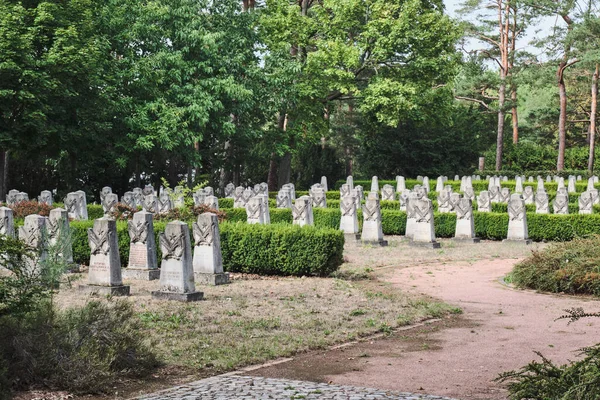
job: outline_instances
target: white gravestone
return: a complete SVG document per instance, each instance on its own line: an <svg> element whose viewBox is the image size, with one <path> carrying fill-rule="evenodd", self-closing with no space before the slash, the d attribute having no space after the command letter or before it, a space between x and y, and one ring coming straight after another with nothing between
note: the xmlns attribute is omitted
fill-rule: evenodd
<svg viewBox="0 0 600 400"><path fill-rule="evenodd" d="M38 196L38 202L41 204L45 204L51 206L53 205L53 196L51 191L45 190L41 192L40 196Z"/></svg>
<svg viewBox="0 0 600 400"><path fill-rule="evenodd" d="M507 238L504 242L521 242L529 245L531 242L528 238L528 232L526 208L523 200L519 194L516 193L510 196L512 197L508 203L508 208L509 220Z"/></svg>
<svg viewBox="0 0 600 400"><path fill-rule="evenodd" d="M549 199L547 193L544 191L538 191L535 196L536 212L536 214L548 214L549 212Z"/></svg>
<svg viewBox="0 0 600 400"><path fill-rule="evenodd" d="M377 244L383 246L387 246L387 241L383 240L383 236L380 207L378 193L376 190L369 193L366 201L362 208L363 214L363 225L361 239L362 243Z"/></svg>
<svg viewBox="0 0 600 400"><path fill-rule="evenodd" d="M23 241L28 246L34 249L35 253L34 259L26 259L27 268L33 271L40 267L40 264L46 260L48 255L48 243L46 223L47 223L47 218L36 214L25 216L24 225L19 228L19 239Z"/></svg>
<svg viewBox="0 0 600 400"><path fill-rule="evenodd" d="M255 196L249 200L246 204L247 223L252 224L264 224L264 217L263 213L264 209L262 204L263 202L261 198Z"/></svg>
<svg viewBox="0 0 600 400"><path fill-rule="evenodd" d="M48 218L46 222L46 227L48 235L49 246L54 250L53 252L64 262L72 266L73 266L73 260L72 239L69 222L68 212L64 209L60 208L50 210Z"/></svg>
<svg viewBox="0 0 600 400"><path fill-rule="evenodd" d="M155 280L160 278L160 271L158 270L157 253L153 222L153 213L145 211L140 211L133 214L133 219L128 221L128 231L130 239L128 266L123 272L123 277L127 279L146 280Z"/></svg>
<svg viewBox="0 0 600 400"><path fill-rule="evenodd" d="M579 214L591 214L593 213L593 209L594 199L592 193L588 191L583 191L585 192L582 192L578 200L579 210Z"/></svg>
<svg viewBox="0 0 600 400"><path fill-rule="evenodd" d="M457 216L454 239L458 241L463 241L473 243L479 243L480 239L475 237L475 230L473 213L471 200L463 197L456 204L454 208Z"/></svg>
<svg viewBox="0 0 600 400"><path fill-rule="evenodd" d="M477 195L477 208L479 212L491 212L491 203L488 191L481 191L479 195L478 197Z"/></svg>
<svg viewBox="0 0 600 400"><path fill-rule="evenodd" d="M213 213L204 213L198 216L197 220L193 225L194 248L193 257L193 267L195 282L199 284L213 285L229 284L229 274L224 272L223 267L223 262L221 250L219 225L217 215Z"/></svg>
<svg viewBox="0 0 600 400"><path fill-rule="evenodd" d="M104 216L107 217L111 216L112 214L116 212L116 207L118 202L118 198L117 194L113 193L107 193L104 197L101 204L102 204L103 212L104 212Z"/></svg>
<svg viewBox="0 0 600 400"><path fill-rule="evenodd" d="M387 184L385 185L384 185L381 191L382 197L382 201L395 201L395 191L393 186L388 184Z"/></svg>
<svg viewBox="0 0 600 400"><path fill-rule="evenodd" d="M414 201L409 200L410 203L414 203L415 222L411 245L424 246L432 248L439 248L440 244L436 241L434 223L434 217L432 201L425 197Z"/></svg>
<svg viewBox="0 0 600 400"><path fill-rule="evenodd" d="M7 207L0 207L0 234L11 237L15 237L14 215L13 210Z"/></svg>
<svg viewBox="0 0 600 400"><path fill-rule="evenodd" d="M526 186L523 191L522 197L526 205L535 203L533 190L531 186Z"/></svg>
<svg viewBox="0 0 600 400"><path fill-rule="evenodd" d="M293 224L301 226L310 225L314 225L313 213L312 208L312 199L308 196L302 196L296 200L292 206L292 210Z"/></svg>
<svg viewBox="0 0 600 400"><path fill-rule="evenodd" d="M341 198L340 203L341 216L340 223L340 230L346 234L356 235L359 230L358 222L356 200L354 196L348 195Z"/></svg>
<svg viewBox="0 0 600 400"><path fill-rule="evenodd" d="M564 194L557 194L553 203L553 210L554 214L569 214L568 201L569 201L568 197Z"/></svg>

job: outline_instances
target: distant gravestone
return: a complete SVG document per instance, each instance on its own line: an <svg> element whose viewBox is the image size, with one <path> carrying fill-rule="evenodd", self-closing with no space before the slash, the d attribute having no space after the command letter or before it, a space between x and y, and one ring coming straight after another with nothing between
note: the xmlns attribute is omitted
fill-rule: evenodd
<svg viewBox="0 0 600 400"><path fill-rule="evenodd" d="M477 201L478 211L481 212L491 212L491 203L488 191L481 191L479 195L478 197L477 195Z"/></svg>
<svg viewBox="0 0 600 400"><path fill-rule="evenodd" d="M247 223L252 224L263 224L264 222L262 199L256 196L249 200L246 204Z"/></svg>
<svg viewBox="0 0 600 400"><path fill-rule="evenodd" d="M197 206L204 205L205 199L207 195L204 189L200 189L191 194L194 201L194 205Z"/></svg>
<svg viewBox="0 0 600 400"><path fill-rule="evenodd" d="M449 204L449 212L456 212L456 206L460 201L462 197L459 193L453 193L450 195Z"/></svg>
<svg viewBox="0 0 600 400"><path fill-rule="evenodd" d="M340 198L342 198L346 196L349 196L351 191L350 186L347 184L342 184L340 187Z"/></svg>
<svg viewBox="0 0 600 400"><path fill-rule="evenodd" d="M234 208L245 208L246 203L245 199L243 195L244 191L244 187L237 187L234 192Z"/></svg>
<svg viewBox="0 0 600 400"><path fill-rule="evenodd" d="M107 193L104 197L101 204L102 204L103 212L104 212L104 216L107 217L111 216L112 214L116 212L116 207L118 202L118 198L117 194L113 193Z"/></svg>
<svg viewBox="0 0 600 400"><path fill-rule="evenodd" d="M167 191L162 191L159 198L157 200L157 213L160 214L166 214L170 212L173 208L173 203L169 194Z"/></svg>
<svg viewBox="0 0 600 400"><path fill-rule="evenodd" d="M531 175L528 179L529 184L530 183L533 183L534 181L534 177L532 176Z"/></svg>
<svg viewBox="0 0 600 400"><path fill-rule="evenodd" d="M528 232L526 208L523 200L520 195L515 193L511 197L510 201L508 203L508 209L509 219L507 239L504 241L513 242L521 242L527 244L532 243L528 238Z"/></svg>
<svg viewBox="0 0 600 400"><path fill-rule="evenodd" d="M288 188L282 188L278 193L276 199L276 207L279 208L291 208L292 204L292 198L291 200L290 192Z"/></svg>
<svg viewBox="0 0 600 400"><path fill-rule="evenodd" d="M90 293L115 296L127 296L130 292L130 287L123 285L117 235L116 221L108 218L95 219L93 228L88 228L88 238L91 254L88 272L88 284L79 286L80 290Z"/></svg>
<svg viewBox="0 0 600 400"><path fill-rule="evenodd" d="M78 205L79 207L79 214L81 217L80 219L84 220L88 220L87 202L86 195L84 191L81 190L76 192L79 197Z"/></svg>
<svg viewBox="0 0 600 400"><path fill-rule="evenodd" d="M203 293L196 291L194 278L194 274L189 229L186 223L179 221L172 221L166 225L164 233L160 233L160 246L162 254L160 278L160 290L152 292L152 297L160 299L174 300L186 302L195 301L200 301L203 297Z"/></svg>
<svg viewBox="0 0 600 400"><path fill-rule="evenodd" d="M576 187L576 181L575 176L569 176L568 181L568 185L567 190L568 188L568 193L575 193L577 192Z"/></svg>
<svg viewBox="0 0 600 400"><path fill-rule="evenodd" d="M425 246L432 248L439 248L440 244L436 241L435 234L432 201L425 197L424 198L418 199L414 201L415 222L411 245Z"/></svg>
<svg viewBox="0 0 600 400"><path fill-rule="evenodd" d="M218 197L217 197L213 195L208 195L210 196L206 196L204 200L204 205L213 210L219 210L219 204Z"/></svg>
<svg viewBox="0 0 600 400"><path fill-rule="evenodd" d="M13 210L7 207L0 207L0 235L3 235L11 237L15 237L15 233L14 218Z"/></svg>
<svg viewBox="0 0 600 400"><path fill-rule="evenodd" d="M231 182L227 184L224 189L225 198L233 198L233 193L235 190L235 185Z"/></svg>
<svg viewBox="0 0 600 400"><path fill-rule="evenodd" d="M459 175L455 175L454 178L455 181L459 181L460 180L460 176Z"/></svg>
<svg viewBox="0 0 600 400"><path fill-rule="evenodd" d="M294 184L290 183L283 185L282 188L287 188L290 192L290 197L293 201L294 200L296 199L295 188Z"/></svg>
<svg viewBox="0 0 600 400"><path fill-rule="evenodd" d="M202 190L203 190L206 196L214 196L214 191L213 187L209 186L205 186Z"/></svg>
<svg viewBox="0 0 600 400"><path fill-rule="evenodd" d="M396 190L397 192L401 192L406 189L405 178L402 176L397 176L396 179Z"/></svg>
<svg viewBox="0 0 600 400"><path fill-rule="evenodd" d="M45 190L41 192L40 196L38 196L38 202L41 204L45 204L49 206L53 206L53 199L52 192L47 190Z"/></svg>
<svg viewBox="0 0 600 400"><path fill-rule="evenodd" d="M67 209L57 208L50 210L48 218L46 222L46 226L48 237L48 243L50 247L54 249L54 252L60 260L68 264L73 264L73 259L72 240Z"/></svg>
<svg viewBox="0 0 600 400"><path fill-rule="evenodd" d="M577 181L581 181L582 179L581 175L578 175L576 179Z"/></svg>
<svg viewBox="0 0 600 400"><path fill-rule="evenodd" d="M325 192L327 192L329 190L328 187L327 177L326 176L322 176L321 179L321 184Z"/></svg>
<svg viewBox="0 0 600 400"><path fill-rule="evenodd" d="M136 206L142 206L143 201L144 197L143 189L138 187L137 187L132 190L135 198L135 202Z"/></svg>
<svg viewBox="0 0 600 400"><path fill-rule="evenodd" d="M544 181L540 178L538 178L537 183L537 187L536 191L545 191Z"/></svg>
<svg viewBox="0 0 600 400"><path fill-rule="evenodd" d="M523 191L523 185L522 178L519 176L516 177L515 192L518 193L522 193Z"/></svg>
<svg viewBox="0 0 600 400"><path fill-rule="evenodd" d="M568 203L568 198L569 197L564 194L557 194L553 203L553 210L554 214L569 214Z"/></svg>
<svg viewBox="0 0 600 400"><path fill-rule="evenodd" d="M130 239L128 266L123 272L123 276L127 279L148 280L154 280L159 279L160 273L158 266L156 250L157 252L153 224L153 213L145 211L140 211L133 214L133 219L128 221L128 231Z"/></svg>
<svg viewBox="0 0 600 400"><path fill-rule="evenodd" d="M355 190L355 194L353 193L351 194L357 198L357 201L360 207L361 202L364 200L364 191L362 186L361 185L357 185L354 189Z"/></svg>
<svg viewBox="0 0 600 400"><path fill-rule="evenodd" d="M442 176L439 176L436 181L436 192L438 192L438 193L442 191L444 187L444 181Z"/></svg>
<svg viewBox="0 0 600 400"><path fill-rule="evenodd" d="M595 183L593 177L590 177L588 180L587 189L588 191L596 189L595 188Z"/></svg>
<svg viewBox="0 0 600 400"><path fill-rule="evenodd" d="M80 194L76 192L68 193L64 201L64 204L67 211L70 219L79 220L84 220L83 216L81 214L81 208L80 204L81 198Z"/></svg>
<svg viewBox="0 0 600 400"><path fill-rule="evenodd" d="M157 214L158 212L158 198L154 194L144 195L142 202L142 206L143 210L150 213Z"/></svg>
<svg viewBox="0 0 600 400"><path fill-rule="evenodd" d="M412 239L414 232L416 222L417 214L415 208L416 201L421 198L419 196L416 192L410 192L407 200L406 207L407 219L405 231L405 238Z"/></svg>
<svg viewBox="0 0 600 400"><path fill-rule="evenodd" d="M19 195L20 191L13 189L9 191L6 196L6 204L9 205L13 205L17 203L17 196Z"/></svg>
<svg viewBox="0 0 600 400"><path fill-rule="evenodd" d="M430 189L429 179L426 175L425 177L423 177L422 187L425 189L426 193L429 193Z"/></svg>
<svg viewBox="0 0 600 400"><path fill-rule="evenodd" d="M378 178L377 176L373 176L371 182L371 187L370 191L373 192L379 192L379 187Z"/></svg>
<svg viewBox="0 0 600 400"><path fill-rule="evenodd" d="M152 185L145 185L145 186L142 190L142 194L145 196L152 195L156 195L156 193Z"/></svg>
<svg viewBox="0 0 600 400"><path fill-rule="evenodd" d="M511 192L510 194L510 189L506 188L501 188L501 189L498 196L500 204L501 203L508 203L509 199L510 201Z"/></svg>
<svg viewBox="0 0 600 400"><path fill-rule="evenodd" d="M322 188L315 188L314 190L310 191L310 195L312 202L313 209L314 208L327 208L326 193L324 189Z"/></svg>
<svg viewBox="0 0 600 400"><path fill-rule="evenodd" d="M375 244L382 246L387 246L387 241L383 240L383 235L381 219L381 213L378 194L377 190L370 192L362 209L363 213L363 225L361 237L361 241L364 243Z"/></svg>
<svg viewBox="0 0 600 400"><path fill-rule="evenodd" d="M355 197L349 195L342 198L341 197L340 204L341 217L340 222L340 230L346 234L356 235L359 230L357 212L356 201Z"/></svg>
<svg viewBox="0 0 600 400"><path fill-rule="evenodd" d="M174 188L173 195L172 204L173 208L181 208L185 207L184 188L181 186L177 186ZM212 188L210 188L211 193L212 195Z"/></svg>
<svg viewBox="0 0 600 400"><path fill-rule="evenodd" d="M25 217L23 226L19 227L19 239L35 251L35 255L33 259L27 258L26 262L27 268L31 271L37 270L42 262L46 261L48 254L47 244L48 246L47 230L46 226L47 218L36 214L32 214Z"/></svg>
<svg viewBox="0 0 600 400"><path fill-rule="evenodd" d="M480 239L475 237L475 230L472 206L472 202L470 199L462 197L456 204L454 208L457 217L454 240L475 243L479 243Z"/></svg>
<svg viewBox="0 0 600 400"><path fill-rule="evenodd" d="M100 203L102 204L107 194L112 194L112 190L110 187L106 186L102 188L100 192Z"/></svg>
<svg viewBox="0 0 600 400"><path fill-rule="evenodd" d="M493 203L498 203L501 201L500 192L500 187L498 186L493 186L488 190L489 194L490 202Z"/></svg>
<svg viewBox="0 0 600 400"><path fill-rule="evenodd" d="M258 197L261 201L262 212L263 224L269 224L271 223L270 219L270 215L269 202L268 194L260 194L255 197Z"/></svg>
<svg viewBox="0 0 600 400"><path fill-rule="evenodd" d="M353 178L352 176L348 176L346 180L346 184L348 184L350 188L350 190L354 189Z"/></svg>
<svg viewBox="0 0 600 400"><path fill-rule="evenodd" d="M450 199L451 191L450 191L446 189L442 189L438 194L437 200L438 204L438 211L442 213L446 213L450 211Z"/></svg>
<svg viewBox="0 0 600 400"><path fill-rule="evenodd" d="M138 205L136 201L136 197L134 192L130 191L126 192L125 192L121 199L121 202L131 208L136 209Z"/></svg>
<svg viewBox="0 0 600 400"><path fill-rule="evenodd" d="M583 191L585 192L582 192L578 200L579 210L579 214L591 214L593 213L593 209L594 199L591 192L587 191Z"/></svg>
<svg viewBox="0 0 600 400"><path fill-rule="evenodd" d="M404 189L399 195L400 210L403 211L407 211L407 204L410 193L410 190L406 189Z"/></svg>
<svg viewBox="0 0 600 400"><path fill-rule="evenodd" d="M467 198L472 201L475 200L475 193L472 187L468 186L464 189L463 197Z"/></svg>
<svg viewBox="0 0 600 400"><path fill-rule="evenodd" d="M388 184L384 185L381 191L383 201L395 201L395 191L393 186Z"/></svg>
<svg viewBox="0 0 600 400"><path fill-rule="evenodd" d="M536 212L536 214L548 214L549 212L549 199L547 193L544 191L538 191L535 196Z"/></svg>
<svg viewBox="0 0 600 400"><path fill-rule="evenodd" d="M535 202L534 198L534 194L533 190L531 186L526 186L523 191L522 197L526 205L529 204L534 204Z"/></svg>
<svg viewBox="0 0 600 400"><path fill-rule="evenodd" d="M293 224L301 226L310 225L314 225L312 206L312 200L307 196L302 196L296 200L292 206L292 210Z"/></svg>
<svg viewBox="0 0 600 400"><path fill-rule="evenodd" d="M223 267L218 219L216 214L212 213L204 213L198 216L197 220L193 225L194 246L193 259L193 267L195 282L201 284L214 285L229 284L229 274L224 272Z"/></svg>

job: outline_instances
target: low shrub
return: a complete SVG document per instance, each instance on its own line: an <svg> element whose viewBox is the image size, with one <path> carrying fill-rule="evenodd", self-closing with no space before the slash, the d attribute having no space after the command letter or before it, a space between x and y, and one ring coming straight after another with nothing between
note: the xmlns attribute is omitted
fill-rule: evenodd
<svg viewBox="0 0 600 400"><path fill-rule="evenodd" d="M554 244L543 250L534 252L531 256L516 265L513 270L512 275L513 282L517 287L534 289L547 292L577 294L588 294L600 296L600 271L597 266L600 258L600 235L586 238L579 238L569 242Z"/></svg>
<svg viewBox="0 0 600 400"><path fill-rule="evenodd" d="M88 204L87 207L88 214L88 218L92 220L95 219L102 218L104 215L104 211L102 206L101 205L93 204Z"/></svg>
<svg viewBox="0 0 600 400"><path fill-rule="evenodd" d="M48 205L44 203L40 203L34 200L27 201L22 201L11 205L10 207L13 211L13 215L15 219L20 219L32 214L38 214L44 216L49 216L49 212L55 207Z"/></svg>

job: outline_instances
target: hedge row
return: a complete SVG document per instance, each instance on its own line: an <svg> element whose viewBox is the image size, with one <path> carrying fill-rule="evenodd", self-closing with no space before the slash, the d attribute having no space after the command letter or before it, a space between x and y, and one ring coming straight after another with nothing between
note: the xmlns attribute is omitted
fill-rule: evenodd
<svg viewBox="0 0 600 400"><path fill-rule="evenodd" d="M255 273L273 275L314 275L325 276L338 269L343 260L342 255L344 243L344 235L336 229L320 229L316 227L300 227L289 224L251 225L244 223L225 222L220 224L221 240L224 267L225 271ZM93 221L72 221L71 226L73 241L73 254L75 263L88 264L90 255L87 233L87 229L93 227ZM122 267L127 267L129 253L129 236L126 222L118 221L117 226L119 249ZM158 235L165 230L165 222L155 222L154 225L159 261L161 256Z"/></svg>

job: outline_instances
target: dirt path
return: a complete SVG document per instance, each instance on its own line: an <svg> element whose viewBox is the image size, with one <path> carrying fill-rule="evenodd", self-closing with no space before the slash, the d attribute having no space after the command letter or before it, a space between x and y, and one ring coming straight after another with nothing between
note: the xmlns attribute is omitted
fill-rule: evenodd
<svg viewBox="0 0 600 400"><path fill-rule="evenodd" d="M563 363L576 357L576 349L600 342L599 330L600 320L590 319L567 325L566 320L554 321L566 308L583 307L589 311L600 311L600 302L592 300L514 290L503 285L497 280L510 271L516 259L486 259L445 264L420 262L416 267L394 267L386 262L380 277L400 289L429 295L462 308L464 312L461 316L424 327L397 333L388 338L319 354L309 354L298 357L294 361L255 371L255 375L324 381L344 385L355 385L413 392L422 392L464 399L506 399L506 390L493 381L501 372L518 368L537 358L533 351L539 351L552 360ZM391 254L404 250L403 245L387 250ZM399 258L404 260L407 254L403 253ZM461 249L453 249L458 255Z"/></svg>

